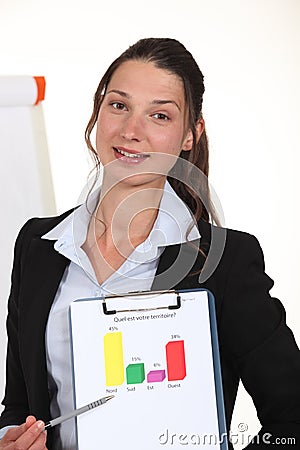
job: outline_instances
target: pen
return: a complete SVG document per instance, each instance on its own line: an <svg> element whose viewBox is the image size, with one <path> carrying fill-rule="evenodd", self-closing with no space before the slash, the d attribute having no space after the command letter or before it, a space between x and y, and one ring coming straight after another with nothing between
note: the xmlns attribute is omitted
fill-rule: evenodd
<svg viewBox="0 0 300 450"><path fill-rule="evenodd" d="M51 420L45 424L44 430L46 430L59 424L69 419L77 416L81 414L104 404L109 400L115 397L113 396L115 395L111 395L102 398L96 401L74 410L73 411L69 413Z"/></svg>

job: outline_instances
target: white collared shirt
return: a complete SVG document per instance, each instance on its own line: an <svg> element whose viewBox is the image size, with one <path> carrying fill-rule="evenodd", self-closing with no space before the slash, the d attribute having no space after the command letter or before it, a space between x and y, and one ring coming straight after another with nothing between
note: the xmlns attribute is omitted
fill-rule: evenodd
<svg viewBox="0 0 300 450"><path fill-rule="evenodd" d="M85 205L79 207L56 227L41 238L55 241L53 248L71 261L64 274L61 281L49 315L46 331L46 348L49 390L51 399L50 410L53 418L70 412L74 407L68 311L71 302L79 298L85 298L114 293L122 293L139 290L149 290L153 282L160 256L167 245L186 243L186 232L192 220L192 216L184 202L179 198L168 182L166 182L160 205L158 215L152 230L146 240L138 246L134 250L121 267L100 285L97 280L94 270L86 254L81 247L86 239L89 222L91 216ZM75 423L73 419L63 423L60 427L55 427L55 449L76 450L75 429ZM188 240L200 239L199 230L194 224L188 236ZM89 204L89 211L94 211L99 197L99 192L91 197Z"/></svg>

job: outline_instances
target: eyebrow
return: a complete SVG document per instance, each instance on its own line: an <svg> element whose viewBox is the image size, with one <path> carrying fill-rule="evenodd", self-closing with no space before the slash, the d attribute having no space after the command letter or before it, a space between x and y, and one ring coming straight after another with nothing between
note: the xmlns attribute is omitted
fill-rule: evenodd
<svg viewBox="0 0 300 450"><path fill-rule="evenodd" d="M181 110L181 109L177 103L173 100L155 99L151 102L151 104L158 105L173 104L177 107L180 112ZM125 98L130 99L131 97L129 94L123 91L116 89L112 89L108 91L107 94L112 93L116 93Z"/></svg>
<svg viewBox="0 0 300 450"><path fill-rule="evenodd" d="M164 100L156 99L152 101L151 104L160 105L169 104L173 104L177 107L180 112L181 110L179 106L175 101L171 100Z"/></svg>
<svg viewBox="0 0 300 450"><path fill-rule="evenodd" d="M113 90L109 90L107 93L107 94L112 93L116 93L122 96L123 97L127 98L131 98L131 96L127 93L123 91L115 89L111 89Z"/></svg>

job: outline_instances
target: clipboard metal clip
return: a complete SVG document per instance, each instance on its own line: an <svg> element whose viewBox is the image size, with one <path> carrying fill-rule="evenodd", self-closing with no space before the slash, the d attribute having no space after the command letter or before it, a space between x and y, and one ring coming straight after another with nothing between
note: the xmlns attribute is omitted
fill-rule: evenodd
<svg viewBox="0 0 300 450"><path fill-rule="evenodd" d="M130 309L114 310L110 310L107 308L107 304L104 298L102 305L103 309L103 313L106 315L111 315L119 313L125 313L134 311L135 312L142 312L156 310L167 309L172 310L179 309L181 306L181 297L179 293L180 292L175 291L173 292L177 294L176 300L176 304L163 306L153 307L144 308ZM142 295L148 294L149 296L149 292L143 292ZM131 292L130 296L134 294L132 293Z"/></svg>

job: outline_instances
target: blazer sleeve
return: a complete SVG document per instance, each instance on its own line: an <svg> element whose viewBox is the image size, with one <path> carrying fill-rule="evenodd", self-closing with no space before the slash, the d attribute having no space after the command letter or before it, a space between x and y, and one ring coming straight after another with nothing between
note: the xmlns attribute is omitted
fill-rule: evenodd
<svg viewBox="0 0 300 450"><path fill-rule="evenodd" d="M19 350L18 304L18 299L22 273L22 268L25 264L26 242L25 238L32 219L22 227L17 238L14 251L14 259L11 280L11 288L8 301L7 332L8 340L6 362L6 382L5 395L2 403L5 408L0 417L0 428L9 425L15 425L23 423L26 417L29 413L28 401L26 387L21 364Z"/></svg>
<svg viewBox="0 0 300 450"><path fill-rule="evenodd" d="M236 242L235 253L227 281L223 301L221 320L219 328L220 341L228 357L233 361L245 388L253 399L262 428L259 434L247 448L271 448L273 444L277 450L282 449L300 449L300 353L292 333L286 324L285 311L280 301L270 296L269 291L273 285L273 281L265 274L264 259L262 251L257 240L254 236L243 234L243 238Z"/></svg>

